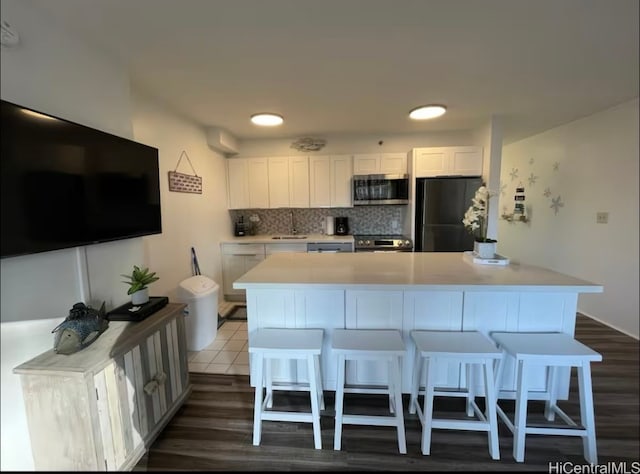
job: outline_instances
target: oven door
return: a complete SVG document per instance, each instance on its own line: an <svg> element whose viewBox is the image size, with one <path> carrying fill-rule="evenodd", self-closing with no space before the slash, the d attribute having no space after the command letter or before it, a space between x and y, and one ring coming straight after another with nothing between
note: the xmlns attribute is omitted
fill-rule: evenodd
<svg viewBox="0 0 640 474"><path fill-rule="evenodd" d="M414 250L410 249L404 249L390 248L386 249L382 248L358 248L357 247L356 252L360 252L381 253L396 253L411 252Z"/></svg>

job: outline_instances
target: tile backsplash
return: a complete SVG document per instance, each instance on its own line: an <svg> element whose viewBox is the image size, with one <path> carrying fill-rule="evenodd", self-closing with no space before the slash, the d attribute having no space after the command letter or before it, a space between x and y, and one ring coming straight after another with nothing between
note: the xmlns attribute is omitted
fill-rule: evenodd
<svg viewBox="0 0 640 474"><path fill-rule="evenodd" d="M360 206L352 208L307 208L271 209L229 210L232 228L234 223L243 217L245 223L252 223L251 218L256 215L260 221L252 224L252 234L284 234L291 233L292 219L298 234L319 234L325 232L326 216L343 216L349 218L349 234L403 234L402 226L409 207L401 205L386 205L384 206Z"/></svg>

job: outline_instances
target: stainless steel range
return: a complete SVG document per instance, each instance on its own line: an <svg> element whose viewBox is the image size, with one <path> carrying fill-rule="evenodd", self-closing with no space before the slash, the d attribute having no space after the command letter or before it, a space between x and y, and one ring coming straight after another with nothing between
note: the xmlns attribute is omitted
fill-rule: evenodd
<svg viewBox="0 0 640 474"><path fill-rule="evenodd" d="M413 242L407 237L400 235L354 235L354 248L356 252L413 252Z"/></svg>

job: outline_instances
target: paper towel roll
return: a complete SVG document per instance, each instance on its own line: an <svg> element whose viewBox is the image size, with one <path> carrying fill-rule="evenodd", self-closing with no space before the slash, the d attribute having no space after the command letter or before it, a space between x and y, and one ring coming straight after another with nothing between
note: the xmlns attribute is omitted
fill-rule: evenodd
<svg viewBox="0 0 640 474"><path fill-rule="evenodd" d="M326 234L329 235L334 235L334 217L330 216L326 216Z"/></svg>

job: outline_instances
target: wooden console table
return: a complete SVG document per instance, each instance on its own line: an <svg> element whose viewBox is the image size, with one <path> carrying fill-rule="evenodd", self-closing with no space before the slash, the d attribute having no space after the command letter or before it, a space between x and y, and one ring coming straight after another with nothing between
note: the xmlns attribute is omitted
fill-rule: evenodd
<svg viewBox="0 0 640 474"><path fill-rule="evenodd" d="M58 470L107 471L132 469L191 392L188 369L183 304L170 303L165 307L141 322L111 321L107 330L90 346L72 355L61 355L49 350L15 368L14 373L19 374L22 384L34 462L36 470Z"/></svg>

